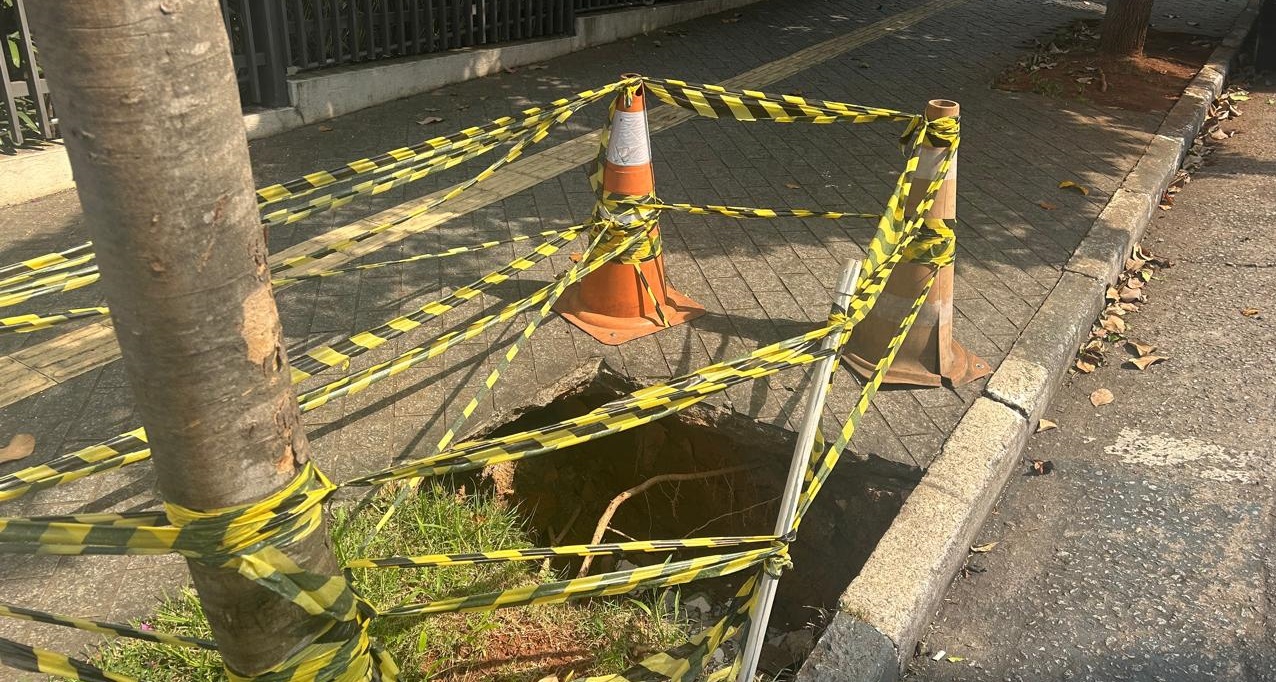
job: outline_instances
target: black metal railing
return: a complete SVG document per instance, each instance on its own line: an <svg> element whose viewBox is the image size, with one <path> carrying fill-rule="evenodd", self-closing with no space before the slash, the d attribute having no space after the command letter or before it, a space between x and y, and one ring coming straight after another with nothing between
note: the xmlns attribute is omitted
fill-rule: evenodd
<svg viewBox="0 0 1276 682"><path fill-rule="evenodd" d="M653 5L657 2L662 2L667 0L574 0L575 10L580 13L624 8Z"/></svg>
<svg viewBox="0 0 1276 682"><path fill-rule="evenodd" d="M287 78L296 72L434 52L574 33L576 13L654 4L657 0L220 0L244 107L290 105ZM47 87L39 71L21 0L0 0L0 34L3 38L0 74L3 98L0 102L0 139L21 145L28 136L55 137L56 119L52 118Z"/></svg>
<svg viewBox="0 0 1276 682"><path fill-rule="evenodd" d="M17 146L22 145L32 136L47 139L56 138L56 121L51 114L47 85L36 62L36 53L31 37L22 0L0 0L0 64L0 144Z"/></svg>
<svg viewBox="0 0 1276 682"><path fill-rule="evenodd" d="M298 71L389 58L426 54L438 51L565 34L573 31L574 17L572 0L286 0L288 64Z"/></svg>

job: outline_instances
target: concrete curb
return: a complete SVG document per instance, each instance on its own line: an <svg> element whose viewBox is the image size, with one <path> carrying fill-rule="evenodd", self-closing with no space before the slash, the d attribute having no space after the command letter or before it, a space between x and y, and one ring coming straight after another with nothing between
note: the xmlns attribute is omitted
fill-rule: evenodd
<svg viewBox="0 0 1276 682"><path fill-rule="evenodd" d="M1104 304L1104 291L1122 272L1127 253L1138 243L1156 211L1159 200L1203 124L1209 104L1221 93L1233 60L1255 23L1262 0L1252 0L1161 124L1146 151L1105 207L1065 267L1060 279L991 378L984 391L958 423L940 453L862 569L839 600L839 609L796 678L801 681L890 682L898 680L974 540L1022 455L1029 434L1054 397L1079 346Z"/></svg>
<svg viewBox="0 0 1276 682"><path fill-rule="evenodd" d="M290 98L294 106L247 113L243 117L248 139L259 139L380 104L517 67L538 63L577 51L629 38L652 30L752 4L760 0L689 0L585 15L576 18L575 35L502 44L492 47L456 50L433 55L352 66L289 78ZM75 187L69 163L60 142L48 149L0 159L0 207L11 206Z"/></svg>

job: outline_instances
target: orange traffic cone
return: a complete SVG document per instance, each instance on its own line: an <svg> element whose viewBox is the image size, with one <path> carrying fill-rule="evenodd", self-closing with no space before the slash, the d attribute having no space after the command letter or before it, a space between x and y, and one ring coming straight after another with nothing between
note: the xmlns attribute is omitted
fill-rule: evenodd
<svg viewBox="0 0 1276 682"><path fill-rule="evenodd" d="M696 318L705 312L703 306L673 288L667 281L661 249L659 227L653 225L630 254L607 263L567 289L555 306L555 310L570 322L604 344L617 345ZM614 108L605 157L602 161L602 196L654 197L654 176L651 164L650 141L642 86L635 91L619 94ZM642 220L639 215L621 210L615 216L601 204L595 211L597 217L610 216L621 224Z"/></svg>
<svg viewBox="0 0 1276 682"><path fill-rule="evenodd" d="M939 267L924 263L900 262L893 271L879 299L866 317L854 329L844 355L851 369L863 378L869 378L897 330L900 322L932 276L935 280L912 328L904 340L883 383L931 386L958 386L985 376L992 371L989 363L966 349L952 336L953 292L953 268L952 264ZM918 168L906 206L912 216L925 193L927 183L936 176L944 150L926 146L924 141ZM955 158L928 214L927 218L956 219L956 162ZM932 100L927 106L925 115L928 120L959 114L958 103L947 100Z"/></svg>

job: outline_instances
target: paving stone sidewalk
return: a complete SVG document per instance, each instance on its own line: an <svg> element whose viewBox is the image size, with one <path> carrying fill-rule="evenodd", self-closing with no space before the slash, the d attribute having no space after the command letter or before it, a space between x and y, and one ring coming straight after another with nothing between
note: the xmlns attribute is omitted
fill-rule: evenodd
<svg viewBox="0 0 1276 682"><path fill-rule="evenodd" d="M932 97L950 97L963 103L963 129L959 197L956 331L964 343L996 364L1058 279L1063 264L1146 145L1161 117L989 89L989 83L1019 55L1020 44L1074 19L1100 17L1103 8L1093 2L968 1L823 59L763 90L918 111ZM765 1L727 17L710 17L547 62L544 70L524 69L449 87L250 144L259 185L420 140L609 81L624 71L713 83L927 4L897 0ZM861 257L873 225L796 219L746 222L668 213L663 220L668 268L677 287L704 304L710 313L695 322L616 348L602 347L556 318L547 322L477 416L524 403L531 392L595 357L640 382L657 381L792 335L824 319L837 273L846 258ZM695 119L654 135L657 190L666 201L879 211L901 165L895 125L805 126ZM436 362L308 415L317 456L335 480L426 453L496 360L491 354L523 328L518 320L507 329L486 334ZM507 262L520 250L508 246L479 254L329 279L285 289L278 295L288 341L296 349L360 332ZM153 558L6 558L0 582L0 599L87 616L123 619L146 613L159 589L183 580L182 563ZM19 430L37 435L37 461L104 440L137 424L118 361L0 409L0 438ZM386 259L574 224L587 216L594 202L583 168L554 177L378 253L372 259ZM858 450L925 466L982 387L980 382L962 388L881 392L856 439ZM67 247L85 238L75 193L63 193L0 213L0 263ZM5 508L8 515L145 508L155 504L145 464L36 495ZM730 391L719 404L789 428L802 416L803 372L790 372ZM457 170L270 234L273 251L466 177ZM1159 27L1220 35L1243 0L1158 2ZM534 290L568 267L567 252L506 285L494 289L464 312L426 326L436 334ZM68 651L89 640L74 633L0 622L0 634ZM565 123L542 147L587 133L602 123L603 105ZM843 375L834 391L826 426L834 429L853 404L854 381ZM352 370L383 360L428 338L420 331L353 362ZM0 337L0 352L11 352L44 340L34 334ZM59 300L67 307L98 303L91 288ZM1067 178L1093 188L1085 197L1056 189ZM428 115L445 119L436 125L417 124ZM1055 202L1059 210L1043 211L1037 201Z"/></svg>

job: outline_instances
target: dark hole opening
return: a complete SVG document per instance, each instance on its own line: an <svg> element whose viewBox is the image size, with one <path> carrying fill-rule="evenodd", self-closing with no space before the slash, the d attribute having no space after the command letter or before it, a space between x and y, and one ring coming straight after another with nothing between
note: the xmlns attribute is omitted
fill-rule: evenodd
<svg viewBox="0 0 1276 682"><path fill-rule="evenodd" d="M483 484L520 509L539 543L557 545L590 543L601 516L616 496L662 474L691 474L745 466L746 470L703 478L658 483L620 503L603 534L602 542L693 537L771 534L796 437L792 431L757 422L748 416L702 403L675 415L614 435L533 458L491 467L483 473ZM845 587L854 578L920 478L920 470L876 457L859 458L846 455L838 465L804 521L790 552L794 564L780 581L762 666L773 674L801 664ZM586 412L639 387L599 363L579 370L543 392L531 405L490 419L477 435L483 437L505 435L543 426ZM682 585L683 604L693 618L698 607L708 605L712 613L703 614L706 625L716 619L741 580L726 578ZM669 553L595 558L590 574L663 562ZM559 560L554 566L565 574L576 575L581 560ZM685 550L674 557L683 558L705 551Z"/></svg>

